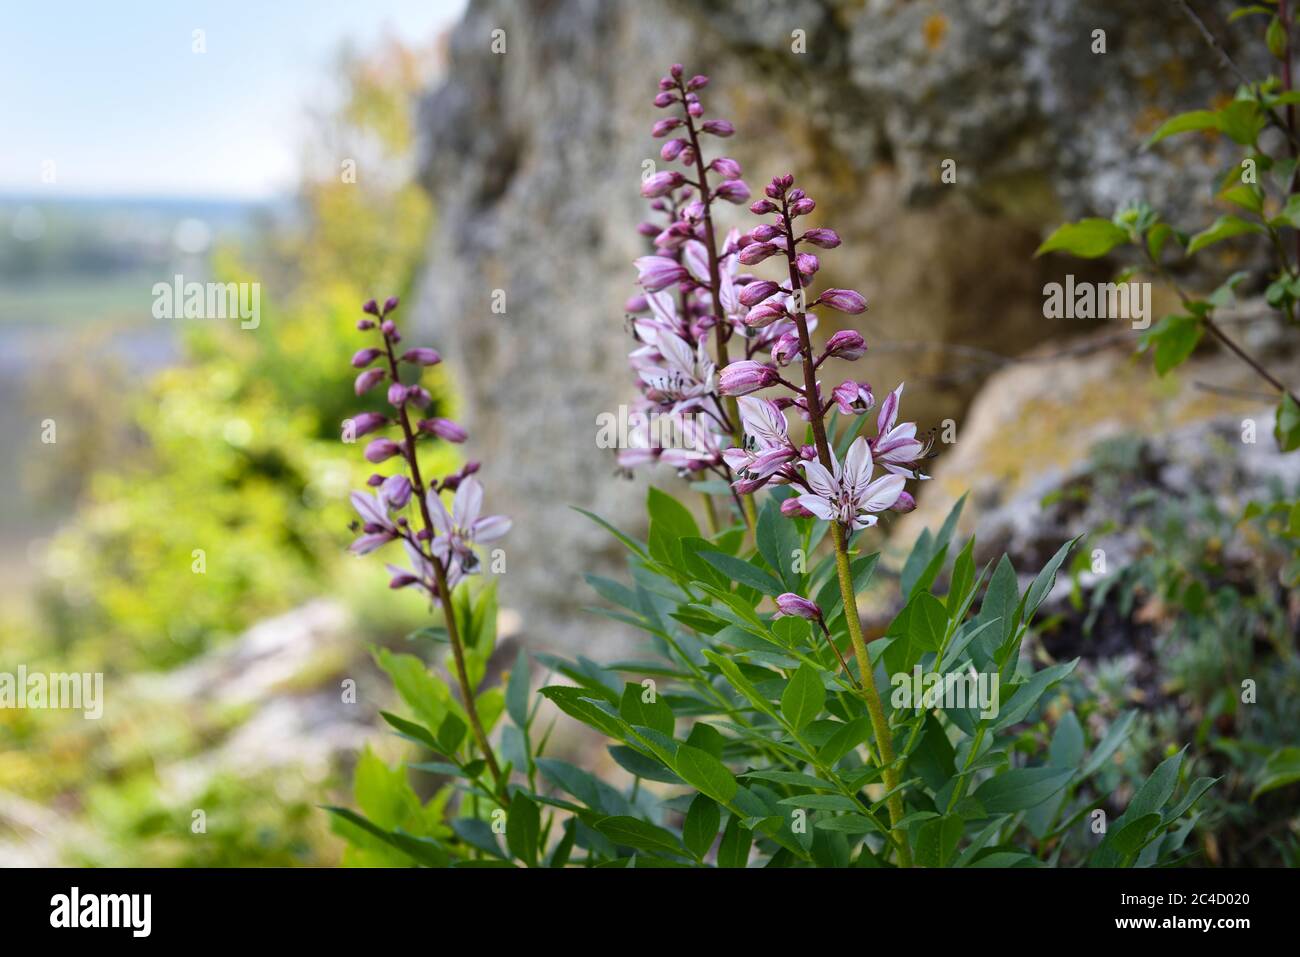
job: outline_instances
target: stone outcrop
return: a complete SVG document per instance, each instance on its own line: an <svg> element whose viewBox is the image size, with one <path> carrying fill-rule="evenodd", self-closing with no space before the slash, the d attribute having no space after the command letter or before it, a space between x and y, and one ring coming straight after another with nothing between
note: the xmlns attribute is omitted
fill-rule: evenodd
<svg viewBox="0 0 1300 957"><path fill-rule="evenodd" d="M918 2L823 0L710 2L563 0L529 3L475 1L449 39L449 67L421 109L421 170L438 209L417 315L456 369L492 509L514 514L504 601L526 612L525 628L533 643L594 650L608 626L572 613L588 596L580 577L618 554L607 535L567 508L576 503L635 528L645 489L613 480L613 454L595 447L595 416L631 399L621 305L633 289L631 259L645 250L634 229L645 210L637 188L644 162L658 157L650 99L665 65L678 61L714 77L705 104L740 131L725 149L742 162L750 185L791 170L819 201L818 222L841 231L846 244L825 258L825 281L862 289L872 303L862 327L873 347L866 373L879 391L909 381L909 412L927 426L960 414L996 361L1072 331L1042 318L1042 286L1064 274L1068 264L1031 258L1046 229L1069 216L1108 214L1138 196L1187 214L1207 197L1209 140L1141 154L1140 142L1167 114L1200 105L1232 85L1174 4L1134 0L1021 0ZM1108 274L1108 267L1074 262L1067 267L1083 278ZM956 162L956 184L940 182L941 163ZM728 222L748 226L753 218L737 208ZM1224 3L1208 19L1222 29ZM1107 52L1092 52L1100 29Z"/></svg>

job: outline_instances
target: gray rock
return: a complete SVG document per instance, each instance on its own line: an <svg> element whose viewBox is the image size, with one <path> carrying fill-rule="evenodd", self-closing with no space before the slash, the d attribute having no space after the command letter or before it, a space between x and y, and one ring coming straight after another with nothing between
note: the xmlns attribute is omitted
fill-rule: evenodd
<svg viewBox="0 0 1300 957"><path fill-rule="evenodd" d="M1069 216L1105 213L1138 195L1183 211L1207 198L1210 172L1202 142L1141 154L1137 146L1164 115L1202 104L1231 85L1174 4L1137 0L991 0L987 2L713 2L562 0L530 4L474 2L452 35L446 77L421 108L421 168L438 210L417 318L451 363L464 396L472 457L483 459L489 508L514 515L503 600L522 611L532 644L591 650L609 633L608 623L575 617L575 606L589 597L580 574L608 570L619 548L567 505L578 504L633 528L640 520L644 484L613 481L613 456L595 448L595 416L631 399L621 305L634 288L631 260L645 250L634 230L645 209L636 189L644 160L658 158L649 131L656 80L674 60L712 76L705 107L734 121L740 133L725 148L744 164L751 187L791 169L819 201L818 224L839 228L846 244L825 258L824 280L864 290L872 304L863 327L875 351L865 370L879 392L904 378L911 384L909 413L926 425L961 414L982 377L969 358L982 350L1010 356L1063 331L1042 321L1042 284L1065 269L1030 257L1046 229ZM957 186L939 184L940 162L957 161ZM1106 30L1106 54L1091 53L1093 29ZM505 30L505 54L491 51L496 29ZM805 31L806 53L792 52L794 31ZM727 223L750 226L754 219L740 208ZM1080 278L1100 274L1097 265L1075 264ZM505 296L505 315L492 312L496 290Z"/></svg>

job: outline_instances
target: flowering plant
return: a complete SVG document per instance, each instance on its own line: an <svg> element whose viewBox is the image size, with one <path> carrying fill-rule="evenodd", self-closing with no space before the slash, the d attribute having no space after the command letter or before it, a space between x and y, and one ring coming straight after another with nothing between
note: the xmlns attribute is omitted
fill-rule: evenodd
<svg viewBox="0 0 1300 957"><path fill-rule="evenodd" d="M661 81L655 105L679 113L656 124L664 158L693 169L655 173L642 187L668 225L642 228L657 250L636 262L642 292L629 303L638 345L631 357L644 409L673 417L696 412L699 447L677 451L643 443L623 453L624 465L670 464L690 480L723 480L732 506L719 516L714 485L704 487L708 531L674 495L650 488L648 538L644 542L591 515L626 547L631 582L588 576L611 617L648 634L654 658L605 664L537 656L566 682L539 690L556 708L608 738L610 755L632 779L619 787L532 746L527 663L521 655L504 692L514 727L502 731L503 766L472 717L478 756L459 753L464 733L445 735L428 709L429 676L397 683L418 721L386 716L399 732L448 759L419 766L455 777L462 800L407 816L425 827L420 836L346 812L350 824L419 863L548 865L1003 866L1049 863L1152 864L1176 857L1191 826L1185 815L1213 781L1180 785L1182 751L1169 756L1123 807L1112 803L1107 764L1126 740L1134 713L1087 723L1075 714L1068 683L1075 661L1033 669L1024 644L1072 543L1065 544L1023 589L1008 558L978 570L972 541L954 542L960 502L937 531L920 535L898 574L898 613L876 634L865 634L856 603L880 564L869 544L882 515L915 507L906 482L923 480L928 449L913 423L899 421L900 385L879 402L873 437L860 434L863 417L877 408L871 385L852 378L824 393L817 375L828 358L859 361L868 349L862 334L844 329L816 346L814 307L861 315L867 302L852 289L827 288L808 301L821 261L809 248L834 249L841 239L828 227L796 228L816 205L788 174L772 180L749 210L770 220L716 241L713 202L748 200L738 164L724 156L705 163L700 135L730 136L729 122L705 119L699 92L709 81L674 66ZM458 646L457 579L477 567L472 544L504 530L503 522L477 519L479 491L438 519L437 490L422 487L413 451L419 435L438 430L406 424L411 387L401 385L386 332L387 378L405 438L372 442L378 457L403 456L410 478L373 478L378 494L356 501L366 521L358 550L400 539L413 561L393 582L420 586L443 605L453 649ZM409 495L429 505L416 532L388 507ZM740 269L783 260L784 276L763 280ZM474 702L475 686L460 679L461 703ZM791 433L790 411L806 424L802 438ZM486 760L493 782L477 776Z"/></svg>

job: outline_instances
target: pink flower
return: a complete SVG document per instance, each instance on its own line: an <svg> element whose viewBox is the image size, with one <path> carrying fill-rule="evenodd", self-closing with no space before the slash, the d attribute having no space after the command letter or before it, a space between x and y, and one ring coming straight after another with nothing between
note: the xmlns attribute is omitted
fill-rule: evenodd
<svg viewBox="0 0 1300 957"><path fill-rule="evenodd" d="M426 497L435 532L430 548L433 555L443 561L444 565L457 564L467 573L474 573L479 567L479 560L473 549L475 544L493 541L507 534L512 524L505 516L480 517L483 494L482 486L476 479L466 478L459 485L454 495L452 509L449 513L437 492L430 491Z"/></svg>
<svg viewBox="0 0 1300 957"><path fill-rule="evenodd" d="M878 520L875 514L893 507L903 490L904 480L901 475L888 474L872 482L871 477L874 467L871 450L864 437L859 437L851 444L842 469L832 450L830 454L832 469L828 470L818 461L801 462L810 491L798 497L799 504L819 518L840 523L847 528L858 530L873 526Z"/></svg>
<svg viewBox="0 0 1300 957"><path fill-rule="evenodd" d="M928 452L928 448L916 439L917 427L915 423L896 424L903 383L896 390L888 395L882 403L878 418L878 436L871 442L873 455L885 469L898 475L922 480L930 478L919 470L919 462Z"/></svg>
<svg viewBox="0 0 1300 957"><path fill-rule="evenodd" d="M798 458L798 453L788 437L788 424L784 415L774 402L760 397L744 396L737 401L746 438L745 446L726 449L722 458L742 482L755 483L760 487L771 479L788 463Z"/></svg>
<svg viewBox="0 0 1300 957"><path fill-rule="evenodd" d="M869 384L861 383L851 380L846 380L833 390L832 396L842 414L847 415L853 415L864 414L874 407L874 396Z"/></svg>

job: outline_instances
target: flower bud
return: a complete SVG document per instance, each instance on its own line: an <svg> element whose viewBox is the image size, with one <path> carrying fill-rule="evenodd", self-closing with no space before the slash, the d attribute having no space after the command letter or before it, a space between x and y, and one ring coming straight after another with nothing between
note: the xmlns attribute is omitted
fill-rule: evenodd
<svg viewBox="0 0 1300 957"><path fill-rule="evenodd" d="M675 138L665 142L660 152L661 157L664 161L669 162L674 161L688 144L686 140L681 138Z"/></svg>
<svg viewBox="0 0 1300 957"><path fill-rule="evenodd" d="M809 620L818 621L822 619L822 611L816 603L793 593L787 592L778 596L775 600L780 616L800 617Z"/></svg>
<svg viewBox="0 0 1300 957"><path fill-rule="evenodd" d="M641 187L641 195L646 198L653 198L665 195L685 182L685 178L680 172L673 170L657 172L642 182Z"/></svg>
<svg viewBox="0 0 1300 957"><path fill-rule="evenodd" d="M791 204L790 209L792 216L798 216L805 215L813 211L816 204L811 198L804 197Z"/></svg>
<svg viewBox="0 0 1300 957"><path fill-rule="evenodd" d="M826 344L825 354L829 357L854 361L861 357L867 349L867 344L861 334L854 330L841 330L830 337Z"/></svg>
<svg viewBox="0 0 1300 957"><path fill-rule="evenodd" d="M900 513L905 513L913 511L916 507L916 502L914 498L910 493L903 491L899 495L894 504L890 506L890 510Z"/></svg>
<svg viewBox="0 0 1300 957"><path fill-rule="evenodd" d="M754 242L745 246L739 253L739 262L745 265L757 265L780 251L777 246L769 242Z"/></svg>
<svg viewBox="0 0 1300 957"><path fill-rule="evenodd" d="M388 418L380 413L372 412L363 412L351 417L352 429L352 435L357 438L375 431L389 422Z"/></svg>
<svg viewBox="0 0 1300 957"><path fill-rule="evenodd" d="M669 92L661 92L654 97L653 105L659 108L665 108L676 102L677 97Z"/></svg>
<svg viewBox="0 0 1300 957"><path fill-rule="evenodd" d="M373 320L365 319L357 320L356 327L359 331L367 331L375 328L375 324Z"/></svg>
<svg viewBox="0 0 1300 957"><path fill-rule="evenodd" d="M691 91L701 89L707 86L709 82L709 77L704 75L696 75L691 78L687 85L687 89Z"/></svg>
<svg viewBox="0 0 1300 957"><path fill-rule="evenodd" d="M630 313L637 314L646 312L649 307L648 301L646 295L634 295L626 300L624 306L624 311Z"/></svg>
<svg viewBox="0 0 1300 957"><path fill-rule="evenodd" d="M725 179L736 179L742 177L742 172L741 165L735 160L729 157L721 156L713 160L709 167Z"/></svg>
<svg viewBox="0 0 1300 957"><path fill-rule="evenodd" d="M719 198L738 205L748 200L751 194L747 185L741 179L733 179L722 183L716 188L714 195Z"/></svg>
<svg viewBox="0 0 1300 957"><path fill-rule="evenodd" d="M763 328L787 315L784 306L778 302L770 299L750 309L743 318L743 322L747 327L755 329Z"/></svg>
<svg viewBox="0 0 1300 957"><path fill-rule="evenodd" d="M778 207L773 203L768 200L758 200L750 205L749 211L755 215L764 215L775 211Z"/></svg>
<svg viewBox="0 0 1300 957"><path fill-rule="evenodd" d="M792 330L782 334L771 350L771 358L782 367L800 358L800 342L798 334Z"/></svg>
<svg viewBox="0 0 1300 957"><path fill-rule="evenodd" d="M385 302L383 308L383 313L386 315L397 309L400 302L399 298L395 296L390 296Z"/></svg>
<svg viewBox="0 0 1300 957"><path fill-rule="evenodd" d="M412 488L410 481L405 475L397 474L387 478L380 487L380 496L395 509L404 508L411 496Z"/></svg>
<svg viewBox="0 0 1300 957"><path fill-rule="evenodd" d="M389 403L395 407L400 407L406 402L408 395L408 389L405 385L395 382L390 385L387 394L387 399Z"/></svg>
<svg viewBox="0 0 1300 957"><path fill-rule="evenodd" d="M637 259L634 263L638 271L638 280L647 292L656 292L688 278L690 273L680 263L666 257L656 256L645 256Z"/></svg>
<svg viewBox="0 0 1300 957"><path fill-rule="evenodd" d="M755 242L768 242L781 234L781 230L777 227L771 224L761 224L750 231L749 235Z"/></svg>
<svg viewBox="0 0 1300 957"><path fill-rule="evenodd" d="M670 68L669 73L674 80L679 80L683 76L684 70L683 64L675 63Z"/></svg>
<svg viewBox="0 0 1300 957"><path fill-rule="evenodd" d="M374 472L367 480L367 486L374 488L381 486L386 479L383 475Z"/></svg>
<svg viewBox="0 0 1300 957"><path fill-rule="evenodd" d="M378 304L374 299L370 299L363 304L362 309L365 312L376 316L380 315Z"/></svg>
<svg viewBox="0 0 1300 957"><path fill-rule="evenodd" d="M724 395L741 396L774 385L779 377L775 368L752 360L741 360L730 364L721 371L719 378L719 389Z"/></svg>
<svg viewBox="0 0 1300 957"><path fill-rule="evenodd" d="M422 347L409 349L399 358L403 361L424 366L432 366L441 362L441 355L435 349Z"/></svg>
<svg viewBox="0 0 1300 957"><path fill-rule="evenodd" d="M397 442L384 438L378 438L371 441L365 449L364 456L368 461L377 464L384 461L401 452L401 447Z"/></svg>
<svg viewBox="0 0 1300 957"><path fill-rule="evenodd" d="M780 291L780 288L777 283L769 280L758 280L744 286L739 295L739 302L748 307L754 306Z"/></svg>
<svg viewBox="0 0 1300 957"><path fill-rule="evenodd" d="M705 132L721 137L731 137L735 132L734 127L730 122L723 120L711 120L703 123L701 129Z"/></svg>
<svg viewBox="0 0 1300 957"><path fill-rule="evenodd" d="M806 230L801 239L819 247L829 249L839 246L842 241L834 229L819 227Z"/></svg>
<svg viewBox="0 0 1300 957"><path fill-rule="evenodd" d="M693 117L698 118L702 116L704 111L702 105L697 99L691 100L689 94L688 96L687 112Z"/></svg>
<svg viewBox="0 0 1300 957"><path fill-rule="evenodd" d="M851 314L858 314L864 312L867 307L865 298L855 291L836 288L831 288L824 291L813 304L824 304L835 310Z"/></svg>
<svg viewBox="0 0 1300 957"><path fill-rule="evenodd" d="M799 273L804 276L809 277L815 274L821 266L818 258L815 254L809 253L799 253L796 258L796 266Z"/></svg>
<svg viewBox="0 0 1300 957"><path fill-rule="evenodd" d="M367 348L358 351L352 358L351 365L355 368L361 369L369 365L382 354L382 350L378 348Z"/></svg>
<svg viewBox="0 0 1300 957"><path fill-rule="evenodd" d="M370 390L373 386L386 377L387 373L383 368L373 368L365 371L358 375L354 383L355 393L359 396Z"/></svg>
<svg viewBox="0 0 1300 957"><path fill-rule="evenodd" d="M797 497L789 497L782 502L780 508L781 513L787 517L794 518L813 517L813 513L800 504Z"/></svg>
<svg viewBox="0 0 1300 957"><path fill-rule="evenodd" d="M446 418L435 418L420 421L418 427L421 431L435 435L449 442L458 443L464 442L468 436L466 430L456 423Z"/></svg>
<svg viewBox="0 0 1300 957"><path fill-rule="evenodd" d="M680 126L683 122L680 118L670 117L658 121L653 125L651 133L654 138L661 138L665 136L670 132Z"/></svg>

